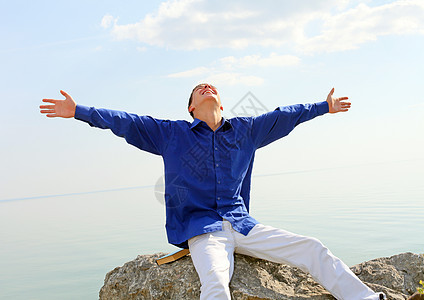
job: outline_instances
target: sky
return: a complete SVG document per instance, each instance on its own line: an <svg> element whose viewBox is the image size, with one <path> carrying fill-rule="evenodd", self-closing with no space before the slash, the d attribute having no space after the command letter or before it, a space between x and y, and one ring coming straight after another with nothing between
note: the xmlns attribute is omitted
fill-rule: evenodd
<svg viewBox="0 0 424 300"><path fill-rule="evenodd" d="M71 119L50 119L38 113L42 98L64 99L59 90L67 91L78 104L119 110L166 119L192 119L187 111L187 101L192 88L199 82L210 82L219 89L226 117L235 117L237 104L252 100L268 111L284 105L324 101L331 88L335 87L335 97L348 96L352 106L349 112L321 116L298 126L289 136L257 151L254 175L376 164L392 164L395 173L398 161L416 161L412 168L423 168L424 97L422 92L424 72L424 0L372 1L341 0L269 1L215 1L193 0L157 1L20 1L0 1L0 98L3 106L0 112L0 201L6 201L65 194L154 185L164 172L161 157L141 152L106 130L95 129L82 122ZM405 181L416 180L413 169L405 174ZM384 180L376 176L375 181Z"/></svg>

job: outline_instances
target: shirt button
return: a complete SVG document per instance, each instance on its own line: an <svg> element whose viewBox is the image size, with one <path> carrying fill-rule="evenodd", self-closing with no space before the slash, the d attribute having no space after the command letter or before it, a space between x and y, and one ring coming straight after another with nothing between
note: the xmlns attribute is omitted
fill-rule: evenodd
<svg viewBox="0 0 424 300"><path fill-rule="evenodd" d="M218 197L217 196L217 200L220 200L222 198Z"/></svg>
<svg viewBox="0 0 424 300"><path fill-rule="evenodd" d="M217 163L216 166L217 167L220 165Z"/></svg>
<svg viewBox="0 0 424 300"><path fill-rule="evenodd" d="M215 150L218 150L217 146L216 148L215 146Z"/></svg>
<svg viewBox="0 0 424 300"><path fill-rule="evenodd" d="M218 180L218 182L216 183L220 184L222 182Z"/></svg>

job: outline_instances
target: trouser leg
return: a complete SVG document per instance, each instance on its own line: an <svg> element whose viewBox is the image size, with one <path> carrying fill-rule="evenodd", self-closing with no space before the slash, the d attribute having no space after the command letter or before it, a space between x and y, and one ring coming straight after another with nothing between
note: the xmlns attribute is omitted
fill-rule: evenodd
<svg viewBox="0 0 424 300"><path fill-rule="evenodd" d="M233 274L234 262L234 246L232 238L232 235L224 231L216 231L218 232L209 233L197 236L189 240L189 247L192 260L201 282L201 291L200 300L212 299L221 300L230 300L231 298L229 287L229 283Z"/></svg>
<svg viewBox="0 0 424 300"><path fill-rule="evenodd" d="M285 263L299 268L306 272L310 273L312 277L329 291L336 298L342 300L370 300L379 299L377 294L375 293L359 280L359 279L341 260L336 257L317 239L304 236L297 235L290 232L261 224L257 224L246 236L236 233L236 252L247 255L279 263Z"/></svg>

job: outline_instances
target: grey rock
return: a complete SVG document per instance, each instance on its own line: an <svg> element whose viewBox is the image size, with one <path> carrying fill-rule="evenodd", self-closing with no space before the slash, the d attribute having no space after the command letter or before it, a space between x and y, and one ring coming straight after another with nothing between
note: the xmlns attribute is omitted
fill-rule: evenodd
<svg viewBox="0 0 424 300"><path fill-rule="evenodd" d="M158 253L153 255L140 255L135 259L107 273L104 283L99 294L101 300L126 299L188 299L199 299L200 293L200 281L191 260L190 255L172 263L158 266L154 260L164 255L164 253ZM311 276L296 268L238 254L235 254L234 274L230 286L233 300L242 300L307 299L312 300L335 299L320 285L313 280ZM373 290L385 292L389 299L398 300L403 300L415 292L419 281L424 279L424 256L411 253L404 253L386 258L379 258L353 266L351 270L366 284Z"/></svg>
<svg viewBox="0 0 424 300"><path fill-rule="evenodd" d="M375 291L379 286L382 291L386 291L389 298L398 299L391 295L391 291L395 291L402 294L404 296L414 294L420 280L424 280L424 256L422 255L410 253L405 253L385 258L379 258L353 266L351 269L361 280L370 284Z"/></svg>

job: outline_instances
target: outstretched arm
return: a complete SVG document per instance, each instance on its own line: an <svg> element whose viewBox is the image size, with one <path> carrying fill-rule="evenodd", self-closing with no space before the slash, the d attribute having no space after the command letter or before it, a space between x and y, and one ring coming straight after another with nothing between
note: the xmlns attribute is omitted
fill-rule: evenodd
<svg viewBox="0 0 424 300"><path fill-rule="evenodd" d="M342 102L342 100L346 100L349 98L347 97L341 97L337 98L333 97L334 89L333 87L326 100L328 104L329 108L329 113L346 112L351 107L351 103L349 102Z"/></svg>
<svg viewBox="0 0 424 300"><path fill-rule="evenodd" d="M47 99L42 99L43 102L52 103L52 105L40 105L40 112L48 117L52 118L54 117L71 118L75 116L76 103L69 94L61 90L60 93L65 96L65 100Z"/></svg>
<svg viewBox="0 0 424 300"><path fill-rule="evenodd" d="M140 116L121 111L83 106L84 105L77 105L70 95L61 90L61 94L66 97L64 100L50 99L45 99L41 100L52 104L47 105L40 105L40 112L50 118L58 117L67 118L73 118L87 123L91 126L103 129L110 129L115 135L125 138L128 143L135 146L140 149L158 155L162 154L168 143L171 133L171 121L158 119L147 116Z"/></svg>
<svg viewBox="0 0 424 300"><path fill-rule="evenodd" d="M342 101L348 99L348 97L343 97L337 98L333 97L334 87L328 95L326 101L309 104L298 104L287 106L282 106L272 111L253 118L252 129L252 137L258 149L274 141L287 135L299 124L329 112L329 113L346 112L350 107L352 103Z"/></svg>

